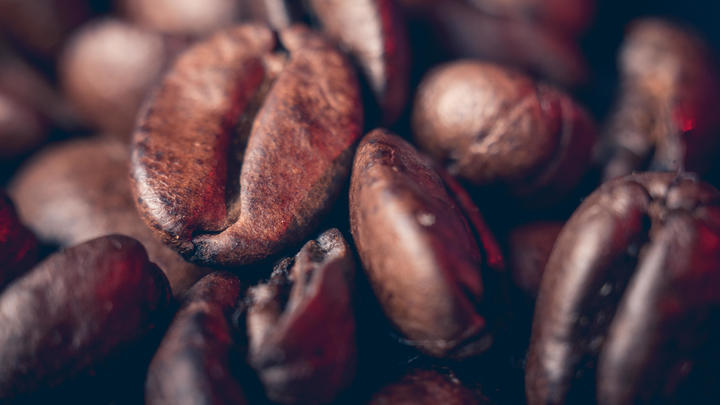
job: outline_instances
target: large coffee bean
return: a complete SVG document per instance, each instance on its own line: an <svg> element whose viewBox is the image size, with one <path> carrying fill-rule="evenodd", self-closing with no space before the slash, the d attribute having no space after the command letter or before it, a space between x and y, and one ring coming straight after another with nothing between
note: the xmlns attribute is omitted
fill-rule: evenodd
<svg viewBox="0 0 720 405"><path fill-rule="evenodd" d="M502 267L502 258L496 243L467 195L446 175L440 174L429 159L421 155L405 141L383 130L375 130L364 138L356 154L351 181L350 200L350 218L353 237L375 293L389 319L412 344L429 354L442 357L464 357L484 351L492 344L492 331L485 314L493 309L486 298L492 295L494 286L484 284L481 272L495 272Z"/></svg>
<svg viewBox="0 0 720 405"><path fill-rule="evenodd" d="M610 179L640 170L684 170L701 173L705 172L718 155L716 151L720 143L720 117L715 108L720 102L720 72L711 51L703 41L692 33L665 21L653 19L636 21L623 44L620 53L621 93L608 125L607 137L609 141L610 157L605 170L605 178Z"/></svg>
<svg viewBox="0 0 720 405"><path fill-rule="evenodd" d="M249 362L257 371L270 399L283 404L302 404L329 403L345 388L351 383L355 374L356 358L355 318L352 304L354 265L349 247L337 229L331 229L305 245L295 257L283 260L274 270L269 281L252 288L249 292L249 306L247 314L247 328L249 340Z"/></svg>
<svg viewBox="0 0 720 405"><path fill-rule="evenodd" d="M37 242L35 236L21 223L9 198L0 191L0 291L13 279L28 269L35 263L37 256Z"/></svg>
<svg viewBox="0 0 720 405"><path fill-rule="evenodd" d="M112 371L118 382L114 387L119 388L138 374L142 375L144 366L140 354L144 339L158 327L162 327L171 296L167 280L159 269L149 261L143 247L136 241L123 236L109 236L90 241L54 254L5 289L0 295L0 396L2 402L35 398L72 387L78 389L86 399L94 387L88 379Z"/></svg>
<svg viewBox="0 0 720 405"><path fill-rule="evenodd" d="M260 25L244 25L222 31L189 49L179 57L139 117L132 146L132 176L137 205L145 220L162 240L193 261L227 266L249 263L277 252L289 243L302 241L334 199L347 175L354 145L360 134L362 123L362 107L354 74L348 61L320 35L298 26L283 30L279 36L289 55L274 53L275 43L272 31Z"/></svg>
<svg viewBox="0 0 720 405"><path fill-rule="evenodd" d="M64 246L71 246L89 239L113 233L128 235L141 241L147 249L150 257L166 272L175 294L181 294L208 271L185 261L180 255L157 240L140 218L133 203L128 176L129 152L126 144L112 139L87 139L72 141L48 148L33 158L14 178L10 191L16 203L20 217L43 241Z"/></svg>
<svg viewBox="0 0 720 405"><path fill-rule="evenodd" d="M236 339L230 320L242 298L243 287L238 278L228 273L211 273L200 280L189 290L169 329L151 363L148 373L146 388L146 403L150 405L169 404L175 405L188 404L246 404L246 396L234 364L240 357L235 345Z"/></svg>
<svg viewBox="0 0 720 405"><path fill-rule="evenodd" d="M547 265L537 303L526 373L526 390L530 404L594 403L621 404L683 402L692 397L679 397L677 392L693 369L707 363L717 363L717 351L713 349L720 307L720 192L685 174L646 173L626 177L607 183L585 200L562 230ZM705 397L693 389L690 394L698 401Z"/></svg>
<svg viewBox="0 0 720 405"><path fill-rule="evenodd" d="M416 139L423 148L446 165L449 171L477 185L499 184L508 188L513 194L525 197L542 195L549 198L556 198L575 186L587 169L595 142L595 127L588 114L566 95L552 87L537 83L525 75L496 65L469 60L450 63L436 68L426 75L419 87L413 112L412 123Z"/></svg>

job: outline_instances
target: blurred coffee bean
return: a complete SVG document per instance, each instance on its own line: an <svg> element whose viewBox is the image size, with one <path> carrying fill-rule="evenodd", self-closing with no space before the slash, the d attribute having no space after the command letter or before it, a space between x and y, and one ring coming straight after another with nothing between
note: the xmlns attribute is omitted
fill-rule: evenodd
<svg viewBox="0 0 720 405"><path fill-rule="evenodd" d="M179 35L203 35L228 26L240 17L242 5L242 0L205 0L201 1L193 0L116 0L121 11L130 20L139 25L148 29L163 33Z"/></svg>
<svg viewBox="0 0 720 405"><path fill-rule="evenodd" d="M676 403L713 401L718 397L708 396L698 387L679 395L679 391L701 364L718 364L718 354L714 348L720 311L720 192L688 175L664 173L645 173L625 177L607 183L585 200L562 230L549 259L538 298L526 371L526 388L529 404L597 403L602 404Z"/></svg>
<svg viewBox="0 0 720 405"><path fill-rule="evenodd" d="M356 362L355 317L352 304L354 265L349 247L337 229L331 229L305 245L295 257L283 260L274 270L268 282L250 289L247 319L247 327L249 338L249 362L257 371L270 399L281 404L302 404L329 403L354 379Z"/></svg>
<svg viewBox="0 0 720 405"><path fill-rule="evenodd" d="M474 58L513 66L565 86L575 86L585 81L588 75L586 63L574 36L568 36L540 24L525 20L505 18L491 15L461 0L401 0L413 22L428 25L433 37L442 47L443 52L454 58Z"/></svg>
<svg viewBox="0 0 720 405"><path fill-rule="evenodd" d="M59 67L63 89L70 100L89 123L103 132L114 135L122 139L129 139L139 107L149 90L158 80L172 56L173 51L168 39L156 33L116 19L105 19L89 23L73 34L62 55Z"/></svg>
<svg viewBox="0 0 720 405"><path fill-rule="evenodd" d="M606 136L609 142L610 158L605 169L605 178L610 179L644 169L673 171L686 170L703 174L718 156L717 150L720 145L720 117L715 110L720 101L720 71L711 51L701 39L691 32L659 19L638 20L633 24L621 48L620 59L621 87L614 114L610 117Z"/></svg>
<svg viewBox="0 0 720 405"><path fill-rule="evenodd" d="M50 61L59 53L64 41L74 28L78 26L89 17L87 2L83 0L33 0L29 1L17 0L0 0L0 34L4 34L21 47L38 57Z"/></svg>
<svg viewBox="0 0 720 405"><path fill-rule="evenodd" d="M487 313L492 310L498 311L487 298L496 286L484 284L481 272L497 272L503 265L499 248L467 195L457 185L447 184L451 177L441 175L429 159L421 155L405 141L383 130L374 130L363 139L355 156L350 189L350 215L352 234L372 287L387 316L412 345L433 356L462 358L480 353L488 349L492 342L492 325L488 325Z"/></svg>
<svg viewBox="0 0 720 405"><path fill-rule="evenodd" d="M46 139L48 130L46 121L30 108L5 94L0 90L0 158L6 159L16 157L28 152L41 143Z"/></svg>
<svg viewBox="0 0 720 405"><path fill-rule="evenodd" d="M223 30L190 48L178 58L138 119L132 146L132 175L134 195L143 218L159 238L191 260L200 263L227 266L245 264L265 258L306 237L335 199L348 174L354 144L362 132L362 105L354 73L347 59L322 36L301 26L295 26L280 32L280 40L289 54L274 52L276 46L273 32L260 24L247 24Z"/></svg>
<svg viewBox="0 0 720 405"><path fill-rule="evenodd" d="M419 86L413 111L412 122L415 138L424 149L447 167L450 172L478 185L500 185L506 187L510 193L523 198L554 200L564 195L576 185L588 167L595 142L595 127L587 113L566 95L551 86L537 83L530 78L515 71L491 64L467 60L441 65L428 73Z"/></svg>
<svg viewBox="0 0 720 405"><path fill-rule="evenodd" d="M9 198L2 192L0 192L0 291L13 279L21 274L32 266L35 262L37 258L37 241L34 235L21 223Z"/></svg>
<svg viewBox="0 0 720 405"><path fill-rule="evenodd" d="M417 369L412 369L398 381L386 386L373 395L368 405L434 405L438 404L451 405L490 405L494 403L479 393L467 387L450 371L440 372L435 370Z"/></svg>
<svg viewBox="0 0 720 405"><path fill-rule="evenodd" d="M595 0L464 0L479 9L489 14L502 17L519 19L543 24L550 28L571 34L581 33L590 23L593 17L595 6Z"/></svg>
<svg viewBox="0 0 720 405"><path fill-rule="evenodd" d="M535 222L515 228L511 231L508 237L508 255L509 269L515 285L529 297L536 298L545 268L555 242L564 224L560 222Z"/></svg>
<svg viewBox="0 0 720 405"><path fill-rule="evenodd" d="M3 403L41 398L59 400L57 393L61 392L70 397L91 399L94 381L101 377L116 379L118 383L112 384L116 390L127 389L133 375L142 374L146 359L141 356L143 345L151 344L145 338L163 325L171 297L167 280L159 269L149 261L143 247L135 240L122 236L109 236L90 241L54 254L5 289L0 295L0 397Z"/></svg>
<svg viewBox="0 0 720 405"><path fill-rule="evenodd" d="M111 139L88 139L71 141L51 147L34 156L15 177L9 191L16 203L21 218L43 241L67 247L92 238L112 233L124 234L138 239L147 247L150 256L167 274L175 294L180 294L208 271L184 261L180 256L157 240L141 220L133 202L128 177L128 147L122 142Z"/></svg>
<svg viewBox="0 0 720 405"><path fill-rule="evenodd" d="M236 347L236 340L230 320L242 298L243 287L238 278L229 273L211 273L200 280L188 291L181 306L151 363L148 372L145 401L149 405L170 404L174 405L189 404L244 404L248 402L238 374L233 364L240 356Z"/></svg>

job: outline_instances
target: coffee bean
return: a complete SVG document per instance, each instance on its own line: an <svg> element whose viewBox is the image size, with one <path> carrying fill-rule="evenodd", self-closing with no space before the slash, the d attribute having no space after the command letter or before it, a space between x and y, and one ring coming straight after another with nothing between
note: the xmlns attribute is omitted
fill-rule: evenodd
<svg viewBox="0 0 720 405"><path fill-rule="evenodd" d="M492 330L485 315L489 305L485 299L491 286L484 286L480 271L495 272L502 267L502 258L496 243L470 200L457 185L448 185L449 176L441 176L429 159L419 154L410 144L383 130L375 130L365 137L357 150L352 174L350 196L350 215L352 234L372 287L386 314L409 342L429 354L440 357L465 357L485 351L492 343Z"/></svg>
<svg viewBox="0 0 720 405"><path fill-rule="evenodd" d="M595 0L471 0L464 0L477 8L491 15L506 18L512 18L531 23L537 23L571 34L579 33L587 28L593 17L595 5Z"/></svg>
<svg viewBox="0 0 720 405"><path fill-rule="evenodd" d="M229 273L211 273L200 280L188 291L181 308L180 308L150 365L148 372L145 397L146 403L151 405L166 404L243 404L248 402L237 371L231 365L240 358L235 346L236 341L230 319L242 298L243 286L237 277Z"/></svg>
<svg viewBox="0 0 720 405"><path fill-rule="evenodd" d="M716 113L714 106L720 103L720 72L711 52L703 41L693 33L662 20L646 19L635 22L620 50L621 93L616 103L615 111L609 120L607 135L609 142L610 157L605 170L605 178L610 179L646 169L669 171L685 170L704 174L717 156L717 148L720 144L720 118Z"/></svg>
<svg viewBox="0 0 720 405"><path fill-rule="evenodd" d="M182 257L156 239L139 217L132 198L128 176L129 156L127 145L117 140L96 138L83 140L74 140L48 148L33 158L14 178L10 192L16 202L20 217L44 242L68 246L111 233L124 234L137 239L145 245L152 260L157 262L166 273L176 296L181 294L208 271L185 261Z"/></svg>
<svg viewBox="0 0 720 405"><path fill-rule="evenodd" d="M35 263L37 255L37 242L35 236L27 228L23 226L16 214L13 204L7 196L0 192L0 291L13 279L21 274L31 267Z"/></svg>
<svg viewBox="0 0 720 405"><path fill-rule="evenodd" d="M151 87L157 82L171 57L171 47L167 39L156 33L116 19L106 19L91 22L74 33L63 53L60 63L61 78L64 91L82 115L95 127L102 131L124 139L129 139L140 104Z"/></svg>
<svg viewBox="0 0 720 405"><path fill-rule="evenodd" d="M537 303L526 373L526 390L530 404L590 403L596 398L599 404L656 403L683 399L674 397L692 367L704 361L713 325L720 311L720 192L684 174L645 173L625 177L607 183L585 200L560 233L547 265Z"/></svg>
<svg viewBox="0 0 720 405"><path fill-rule="evenodd" d="M354 143L361 134L362 109L355 77L347 60L320 35L299 26L281 31L280 39L289 52L287 59L272 50L275 46L272 31L260 25L244 25L222 31L191 48L179 57L139 117L132 147L132 179L137 205L145 220L162 240L195 262L228 266L249 263L275 253L288 244L302 240L335 198L348 172Z"/></svg>
<svg viewBox="0 0 720 405"><path fill-rule="evenodd" d="M510 272L515 285L528 296L533 298L537 296L544 271L555 242L564 224L560 222L533 222L513 229L510 233L508 239L508 259Z"/></svg>
<svg viewBox="0 0 720 405"><path fill-rule="evenodd" d="M151 30L169 34L181 34L202 35L227 26L233 23L240 15L242 2L237 0L208 0L200 2L193 0L118 0L119 7L124 15L137 24Z"/></svg>
<svg viewBox="0 0 720 405"><path fill-rule="evenodd" d="M249 306L247 316L247 328L249 339L249 362L256 369L270 399L283 404L329 403L352 382L355 372L356 359L355 320L352 303L354 264L349 247L337 229L331 229L305 245L295 257L283 260L274 270L268 282L252 288L249 292Z"/></svg>
<svg viewBox="0 0 720 405"><path fill-rule="evenodd" d="M512 70L488 63L467 60L450 63L436 68L426 75L419 87L414 107L412 121L415 138L422 147L447 167L449 171L477 185L490 185L497 184L507 187L513 195L524 197L555 199L566 193L576 185L588 167L595 140L594 124L588 115L566 95L552 87L537 83L530 78Z"/></svg>
<svg viewBox="0 0 720 405"><path fill-rule="evenodd" d="M375 394L369 402L370 405L432 405L436 404L457 405L489 405L493 403L489 399L465 386L452 372L427 369L412 369L398 381L388 385Z"/></svg>
<svg viewBox="0 0 720 405"><path fill-rule="evenodd" d="M170 302L170 292L167 280L159 269L149 261L143 247L135 240L122 236L108 236L87 242L52 255L25 275L8 286L0 295L0 396L2 402L26 400L48 394L47 398L60 399L49 393L65 390L70 386L80 387L87 397L93 390L92 381L110 370L116 370L112 378L122 381L142 372L144 366L138 354L144 338L161 325ZM119 367L136 361L132 367Z"/></svg>

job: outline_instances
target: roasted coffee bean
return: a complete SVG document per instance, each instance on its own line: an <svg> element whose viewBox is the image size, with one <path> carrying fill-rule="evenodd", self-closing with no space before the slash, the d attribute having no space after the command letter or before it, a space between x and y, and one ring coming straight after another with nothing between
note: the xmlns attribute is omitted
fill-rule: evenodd
<svg viewBox="0 0 720 405"><path fill-rule="evenodd" d="M47 122L32 109L21 103L16 99L10 97L0 89L0 158L4 159L16 157L28 152L45 140L48 131Z"/></svg>
<svg viewBox="0 0 720 405"><path fill-rule="evenodd" d="M465 386L453 373L446 370L441 371L421 369L412 369L399 380L388 385L375 394L374 394L368 405L434 405L438 404L451 405L488 405L492 404L491 400Z"/></svg>
<svg viewBox="0 0 720 405"><path fill-rule="evenodd" d="M692 33L665 21L654 19L635 21L620 51L621 93L617 101L614 114L610 117L607 133L609 141L610 157L605 170L605 178L610 179L645 169L675 171L682 169L703 174L718 155L716 151L720 143L720 117L715 108L720 102L720 72L711 52L700 38Z"/></svg>
<svg viewBox="0 0 720 405"><path fill-rule="evenodd" d="M711 343L711 333L720 313L720 192L688 175L664 173L645 173L621 178L607 183L585 200L562 230L550 257L538 297L526 373L526 390L530 404L592 403L607 404L628 404L688 401L687 397L674 398L677 389L696 365L705 361L718 362L705 345Z"/></svg>
<svg viewBox="0 0 720 405"><path fill-rule="evenodd" d="M242 298L243 286L237 277L229 273L211 273L200 280L189 290L169 329L151 363L148 372L145 401L148 405L169 404L175 405L188 404L247 404L246 395L232 362L240 357L236 347L236 341L230 319Z"/></svg>
<svg viewBox="0 0 720 405"><path fill-rule="evenodd" d="M132 146L132 179L137 205L143 217L161 239L193 261L227 266L249 263L277 252L285 246L303 239L335 198L348 174L353 148L362 128L362 109L356 79L348 61L320 35L300 26L281 31L280 38L289 55L273 53L275 42L271 31L262 25L244 25L222 31L192 47L179 57L139 117Z"/></svg>
<svg viewBox="0 0 720 405"><path fill-rule="evenodd" d="M8 197L2 192L0 192L0 291L14 278L18 276L28 269L34 264L37 257L37 241L34 235L22 224L18 218L12 203Z"/></svg>
<svg viewBox="0 0 720 405"><path fill-rule="evenodd" d="M227 26L239 18L241 9L241 1L235 0L206 0L202 1L192 0L117 0L119 7L128 18L139 25L158 32L173 34L181 34L202 35Z"/></svg>
<svg viewBox="0 0 720 405"><path fill-rule="evenodd" d="M116 19L106 19L89 23L73 34L62 56L60 64L61 79L64 91L82 115L95 127L104 132L115 135L123 139L129 139L140 104L150 89L159 79L172 54L170 40L156 33Z"/></svg>
<svg viewBox="0 0 720 405"><path fill-rule="evenodd" d="M145 365L137 358L144 339L158 327L162 327L171 296L167 280L159 269L149 261L143 247L135 240L122 236L108 236L87 242L52 255L25 275L8 286L0 295L0 397L3 403L28 400L76 384L86 399L93 386L88 380L112 370L111 378L126 381L136 374L142 374ZM133 367L118 367L132 360L139 360ZM113 384L119 388L122 384Z"/></svg>
<svg viewBox="0 0 720 405"><path fill-rule="evenodd" d="M0 34L4 34L22 47L39 57L49 60L59 52L64 41L71 31L89 17L89 11L85 0L36 0L30 1L0 0Z"/></svg>
<svg viewBox="0 0 720 405"><path fill-rule="evenodd" d="M355 60L364 74L381 110L383 122L390 124L396 121L404 110L408 96L409 58L409 47L404 19L394 0L310 0L306 2L305 12L318 21L327 36L341 45ZM302 8L298 6L300 2L284 0L246 0L253 17L266 22L277 29L287 27L295 20L299 20L303 12Z"/></svg>
<svg viewBox="0 0 720 405"><path fill-rule="evenodd" d="M526 295L533 298L537 296L544 271L555 242L564 224L560 222L535 222L512 229L508 238L508 265L514 284Z"/></svg>
<svg viewBox="0 0 720 405"><path fill-rule="evenodd" d="M522 20L500 17L485 12L463 0L401 0L412 20L427 24L437 40L443 47L443 51L456 58L476 58L515 67L560 84L568 86L578 85L586 80L588 68L574 36L569 36L540 24Z"/></svg>
<svg viewBox="0 0 720 405"><path fill-rule="evenodd" d="M412 345L431 355L441 357L465 357L485 351L492 343L492 331L485 314L491 305L486 298L492 294L493 285L484 285L481 271L494 272L502 268L502 258L497 245L470 199L448 175L442 175L428 158L421 155L408 143L384 130L375 130L365 137L356 153L351 180L350 201L350 218L353 237L374 291L387 316Z"/></svg>
<svg viewBox="0 0 720 405"><path fill-rule="evenodd" d="M595 127L588 114L566 95L552 87L538 83L520 73L491 64L466 60L447 64L436 68L426 75L419 87L413 111L412 121L415 138L426 151L445 164L449 171L477 185L501 185L507 187L513 195L528 198L557 198L575 186L585 172L595 143Z"/></svg>
<svg viewBox="0 0 720 405"><path fill-rule="evenodd" d="M129 154L126 144L109 138L76 140L48 148L33 158L15 177L10 189L20 216L27 225L45 242L68 246L111 233L125 234L141 241L147 249L150 257L166 272L175 294L181 294L208 271L185 261L182 257L157 240L140 218L135 208L128 178Z"/></svg>
<svg viewBox="0 0 720 405"><path fill-rule="evenodd" d="M354 265L349 247L337 229L331 229L305 245L295 257L283 260L274 270L269 281L252 288L249 292L250 303L247 315L247 327L249 338L249 362L257 371L270 399L278 403L293 404L329 403L351 382L355 374L356 352L355 321L352 302Z"/></svg>

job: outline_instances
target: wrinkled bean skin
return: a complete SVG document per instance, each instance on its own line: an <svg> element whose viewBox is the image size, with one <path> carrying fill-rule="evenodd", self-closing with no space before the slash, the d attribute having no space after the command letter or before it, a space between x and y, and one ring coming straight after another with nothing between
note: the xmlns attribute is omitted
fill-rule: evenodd
<svg viewBox="0 0 720 405"><path fill-rule="evenodd" d="M162 240L194 262L226 266L250 263L274 254L290 243L302 240L335 198L349 170L353 148L362 128L362 110L356 78L348 61L319 35L298 25L282 31L279 37L289 53L287 60L272 52L275 46L272 31L261 25L243 25L222 31L181 54L139 116L132 146L132 183L138 209L146 222ZM232 129L240 123L239 135Z"/></svg>
<svg viewBox="0 0 720 405"><path fill-rule="evenodd" d="M352 304L354 265L350 249L338 229L331 229L305 245L294 258L284 260L275 268L269 282L252 288L249 293L250 302L247 314L247 328L249 339L249 362L256 369L270 399L282 404L298 404L329 403L352 382L355 374L356 356L355 320Z"/></svg>
<svg viewBox="0 0 720 405"><path fill-rule="evenodd" d="M230 25L240 16L241 6L241 1L235 0L208 0L200 2L193 0L118 0L119 7L127 18L139 25L158 32L170 34L182 34L201 35Z"/></svg>
<svg viewBox="0 0 720 405"><path fill-rule="evenodd" d="M402 0L401 2L413 21L417 20L428 25L446 52L454 58L475 58L518 68L564 86L575 86L585 82L588 75L588 68L575 39L542 25L518 19L504 18L484 12L463 0Z"/></svg>
<svg viewBox="0 0 720 405"><path fill-rule="evenodd" d="M528 296L535 298L538 293L545 268L555 242L564 225L562 222L535 222L512 229L508 238L508 256L509 268L515 285Z"/></svg>
<svg viewBox="0 0 720 405"><path fill-rule="evenodd" d="M37 241L35 237L20 221L11 201L4 193L0 192L0 291L14 278L18 276L28 269L34 264L37 257Z"/></svg>
<svg viewBox="0 0 720 405"><path fill-rule="evenodd" d="M437 404L454 405L488 405L493 404L490 400L466 387L451 373L443 373L433 370L416 369L409 372L399 380L383 388L373 396L368 405L433 405Z"/></svg>
<svg viewBox="0 0 720 405"><path fill-rule="evenodd" d="M629 404L686 401L681 397L676 398L676 388L686 382L687 373L708 354L704 346L710 343L708 332L720 311L720 192L688 175L664 173L644 173L625 177L607 183L585 200L562 230L548 262L538 298L526 371L526 388L529 404L597 403L602 404Z"/></svg>
<svg viewBox="0 0 720 405"><path fill-rule="evenodd" d="M374 130L363 139L356 154L351 180L350 199L350 218L353 237L374 291L387 316L412 345L433 356L461 358L482 352L490 346L492 339L484 312L488 304L484 299L494 286L483 284L481 271L497 271L502 268L502 257L496 244L475 207L468 206L469 197L457 200L450 194L449 185L430 160L420 154L406 142L383 130ZM461 189L455 185L453 193L462 193Z"/></svg>
<svg viewBox="0 0 720 405"><path fill-rule="evenodd" d="M619 66L621 77L620 96L616 102L615 111L609 119L607 130L609 156L605 171L605 179L611 179L642 170L678 171L683 170L704 174L717 155L715 151L720 143L720 118L714 107L720 103L720 71L711 51L702 40L693 34L668 22L656 19L637 20L632 26L621 48Z"/></svg>
<svg viewBox="0 0 720 405"><path fill-rule="evenodd" d="M27 399L75 384L85 381L103 370L112 370L113 365L126 362L136 357L144 339L156 329L162 327L171 296L167 280L159 269L149 261L143 247L136 241L127 237L115 235L92 240L54 254L5 289L0 295L0 370L0 398L4 402ZM125 373L142 373L143 365L138 363L134 369L125 368ZM132 374L116 374L111 377L122 381ZM88 386L83 392L93 391Z"/></svg>
<svg viewBox="0 0 720 405"><path fill-rule="evenodd" d="M105 19L98 21L94 21L82 27L72 35L61 57L60 66L61 80L64 91L81 114L95 127L106 133L112 134L124 139L129 139L140 104L150 89L159 79L172 53L168 41L159 34L116 19Z"/></svg>
<svg viewBox="0 0 720 405"><path fill-rule="evenodd" d="M247 404L246 395L236 374L231 365L233 358L237 357L234 335L230 319L242 297L244 287L237 277L229 273L211 273L200 280L188 291L182 304L152 361L148 372L145 401L149 405L172 404Z"/></svg>
<svg viewBox="0 0 720 405"><path fill-rule="evenodd" d="M174 293L180 295L209 270L187 262L174 251L156 239L140 218L133 203L128 176L129 161L128 148L125 143L109 138L97 139L75 140L47 148L31 159L14 178L9 191L15 202L20 216L42 241L63 246L71 246L84 241L111 233L128 235L141 241L147 249L150 258L160 266L167 275Z"/></svg>
<svg viewBox="0 0 720 405"><path fill-rule="evenodd" d="M420 84L413 109L412 124L415 138L421 147L439 161L445 164L449 171L479 186L498 184L507 187L511 193L519 197L556 198L566 193L576 185L585 172L590 160L596 137L594 124L588 114L566 95L552 87L534 82L531 78L500 66L476 61L466 60L442 65L429 72Z"/></svg>

